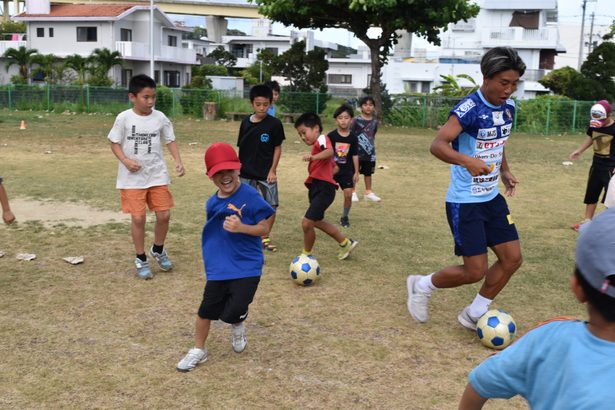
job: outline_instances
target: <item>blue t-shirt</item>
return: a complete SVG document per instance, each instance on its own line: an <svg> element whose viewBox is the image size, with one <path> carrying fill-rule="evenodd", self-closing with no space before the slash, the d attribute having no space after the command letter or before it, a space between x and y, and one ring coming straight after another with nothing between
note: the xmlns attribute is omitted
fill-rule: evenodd
<svg viewBox="0 0 615 410"><path fill-rule="evenodd" d="M226 216L237 215L244 224L253 225L271 216L275 211L253 187L242 183L236 192L228 198L219 198L217 193L211 196L206 203L206 216L207 220L202 231L202 252L206 279L212 281L236 279L240 278L260 276L262 272L263 258L261 237L229 232L222 227Z"/></svg>
<svg viewBox="0 0 615 410"><path fill-rule="evenodd" d="M499 194L498 184L505 144L511 132L515 110L515 103L511 98L499 107L487 102L479 89L466 97L451 110L449 115L455 115L459 121L463 129L462 133L452 142L453 149L463 154L483 160L492 170L488 175L472 176L465 167L458 165L451 165L451 180L446 198L446 202L461 203L476 203L489 201Z"/></svg>
<svg viewBox="0 0 615 410"><path fill-rule="evenodd" d="M606 410L615 408L615 343L598 338L590 333L585 322L579 321L566 320L551 322L534 329L504 350L488 358L472 371L469 376L469 382L479 395L488 398L509 398L518 394L525 398L533 410L548 409L569 410Z"/></svg>
<svg viewBox="0 0 615 410"><path fill-rule="evenodd" d="M277 116L276 115L276 108L275 104L271 104L268 109L267 112L267 114L273 117Z"/></svg>

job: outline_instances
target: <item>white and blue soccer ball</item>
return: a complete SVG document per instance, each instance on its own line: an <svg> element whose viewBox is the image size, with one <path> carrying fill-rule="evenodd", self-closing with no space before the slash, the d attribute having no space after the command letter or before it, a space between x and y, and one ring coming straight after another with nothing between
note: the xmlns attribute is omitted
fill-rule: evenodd
<svg viewBox="0 0 615 410"><path fill-rule="evenodd" d="M502 310L491 309L487 312L478 320L477 325L476 332L483 345L490 348L498 350L504 349L506 347L512 342L516 334L516 324L513 318L509 314Z"/></svg>
<svg viewBox="0 0 615 410"><path fill-rule="evenodd" d="M317 260L312 255L303 255L303 254L294 258L290 265L290 275L293 281L299 285L304 286L308 286L312 285L320 279L320 267Z"/></svg>

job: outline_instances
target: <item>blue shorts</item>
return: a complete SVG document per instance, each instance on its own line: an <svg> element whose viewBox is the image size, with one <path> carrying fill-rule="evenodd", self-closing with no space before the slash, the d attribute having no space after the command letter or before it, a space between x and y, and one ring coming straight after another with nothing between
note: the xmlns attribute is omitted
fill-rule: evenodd
<svg viewBox="0 0 615 410"><path fill-rule="evenodd" d="M486 253L488 247L520 239L506 202L502 195L498 194L495 198L487 202L475 203L446 203L446 211L449 224L455 243L455 255L460 256L473 256Z"/></svg>

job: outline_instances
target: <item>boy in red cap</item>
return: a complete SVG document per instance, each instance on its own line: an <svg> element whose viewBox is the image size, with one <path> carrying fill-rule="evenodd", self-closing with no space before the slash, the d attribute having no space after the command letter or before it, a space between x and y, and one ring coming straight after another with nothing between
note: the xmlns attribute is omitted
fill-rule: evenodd
<svg viewBox="0 0 615 410"><path fill-rule="evenodd" d="M258 286L264 261L260 237L269 233L275 211L254 188L240 181L239 174L241 164L233 147L225 143L220 142L210 145L205 154L205 163L208 176L218 189L206 202L206 222L202 232L202 252L205 269L206 285L195 323L195 345L177 365L177 371L187 372L208 359L208 354L205 345L212 320L221 320L232 325L231 339L233 350L239 354L246 348L247 340L244 322L248 314L248 307L252 301Z"/></svg>
<svg viewBox="0 0 615 410"><path fill-rule="evenodd" d="M615 122L610 116L612 109L608 101L604 100L600 100L591 107L591 115L590 124L587 130L587 139L574 151L570 155L570 160L576 160L588 147L593 146L594 154L592 164L589 173L584 203L586 204L585 215L584 219L579 223L574 224L572 228L578 231L581 225L589 221L593 218L596 209L600 194L604 191L602 202L604 202L608 189L609 182L615 170L615 145L613 142L615 135Z"/></svg>

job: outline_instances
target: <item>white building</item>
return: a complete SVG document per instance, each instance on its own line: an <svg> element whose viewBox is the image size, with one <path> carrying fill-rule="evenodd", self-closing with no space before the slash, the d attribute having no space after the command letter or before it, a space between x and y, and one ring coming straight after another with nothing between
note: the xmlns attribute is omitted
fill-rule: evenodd
<svg viewBox="0 0 615 410"><path fill-rule="evenodd" d="M97 47L120 52L124 61L124 65L114 67L109 74L117 85L126 86L132 74L150 74L150 43L149 39L150 15L149 6L129 4L68 4L50 5L48 1L38 1L28 2L27 11L14 17L15 20L24 21L27 27L27 48L35 49L44 54L53 54L61 58L75 53L87 58ZM156 82L171 87L179 87L190 82L191 66L197 64L197 54L194 48L183 48L182 34L190 30L186 28L176 27L159 8L155 6L154 15L154 72Z"/></svg>

